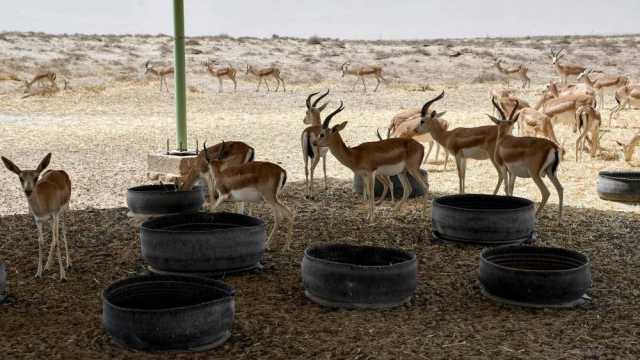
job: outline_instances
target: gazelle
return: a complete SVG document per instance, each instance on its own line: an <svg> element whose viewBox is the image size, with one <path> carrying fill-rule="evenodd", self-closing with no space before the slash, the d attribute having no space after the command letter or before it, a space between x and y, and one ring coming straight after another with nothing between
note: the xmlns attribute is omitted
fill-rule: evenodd
<svg viewBox="0 0 640 360"><path fill-rule="evenodd" d="M592 158L595 157L600 147L599 142L600 138L599 131L601 124L601 117L599 112L593 107L589 105L581 105L576 111L576 124L573 130L574 133L580 130L580 134L576 141L576 161L580 161L584 150L585 142L589 140L590 146L590 154Z"/></svg>
<svg viewBox="0 0 640 360"><path fill-rule="evenodd" d="M272 208L274 219L274 226L267 239L265 246L269 250L271 240L281 220L285 218L289 220L288 239L284 249L289 249L292 238L294 215L286 206L281 203L278 197L286 182L287 174L285 170L278 165L268 162L253 161L242 165L225 167L225 163L220 156L216 160L208 156L205 143L203 148L210 178L210 186L215 189L218 195L216 202L210 205L209 211L213 212L223 201L228 200L235 202L255 202L264 201ZM222 142L219 154L224 154L226 143Z"/></svg>
<svg viewBox="0 0 640 360"><path fill-rule="evenodd" d="M492 103L496 98L499 105L505 113L512 113L513 109L520 110L530 107L529 103L511 94L507 95L509 96L505 96L492 98ZM520 135L521 131L521 127L520 122L517 122L517 134ZM494 110L495 113L495 107Z"/></svg>
<svg viewBox="0 0 640 360"><path fill-rule="evenodd" d="M56 250L58 259L60 279L66 279L66 273L62 261L59 237L61 232L66 254L66 268L71 267L71 260L69 254L64 217L64 213L68 208L71 191L71 182L67 173L62 170L50 170L43 172L50 162L52 153L48 153L41 161L35 170L22 170L7 158L1 157L6 169L18 175L29 206L30 211L34 218L38 231L38 264L36 277L41 277L43 270L42 262L45 243L43 231L43 224L51 220L52 238L45 269L49 270L54 261L54 249Z"/></svg>
<svg viewBox="0 0 640 360"><path fill-rule="evenodd" d="M215 200L214 188L208 182L210 178L208 175L209 172L207 158L216 159L222 162L221 169L223 171L226 167L243 165L254 160L255 152L252 147L243 142L235 141L229 141L224 143L224 153L221 153L222 149L222 143L206 148L206 151L200 151L197 156L195 161L181 180L180 189L185 190L191 189L200 178L206 182L208 187L209 204L213 204Z"/></svg>
<svg viewBox="0 0 640 360"><path fill-rule="evenodd" d="M540 214L551 194L541 178L547 175L557 191L559 199L559 212L558 221L561 222L563 205L563 189L557 177L557 170L560 163L560 149L556 144L549 140L543 138L529 137L516 137L509 134L513 125L518 119L518 113L514 118L515 110L511 112L508 119L495 101L493 103L500 115L501 119L488 115L490 119L498 125L498 134L496 142L494 157L500 171L506 179L505 184L505 194L512 196L516 177L531 178L540 190L542 197L541 202L536 212L536 217Z"/></svg>
<svg viewBox="0 0 640 360"><path fill-rule="evenodd" d="M610 113L609 120L609 127L611 127L612 119L613 117L618 115L621 110L628 106L640 107L640 85L626 85L617 89L615 93L615 99L617 104Z"/></svg>
<svg viewBox="0 0 640 360"><path fill-rule="evenodd" d="M392 176L397 175L403 186L403 198L395 205L395 210L399 210L410 194L412 190L405 173L408 172L421 186L424 190L424 208L428 206L428 179L423 180L419 170L424 154L424 146L412 139L396 138L373 142L366 142L354 147L348 147L344 142L340 133L346 126L348 122L343 122L330 128L329 126L332 118L344 109L342 101L339 107L325 118L320 135L315 142L317 146L327 146L335 157L345 166L352 170L354 175L362 177L369 196L368 220L373 223L375 206L374 191L375 179L377 175L386 176Z"/></svg>
<svg viewBox="0 0 640 360"><path fill-rule="evenodd" d="M568 63L562 64L560 63L560 59L566 55L561 52L566 51L565 47L556 52L552 49L550 49L551 54L550 57L552 63L555 67L557 72L561 79L561 84L567 84L567 80L568 76L576 76L585 71L585 67L579 64L572 64Z"/></svg>
<svg viewBox="0 0 640 360"><path fill-rule="evenodd" d="M277 66L273 65L269 67L260 69L256 68L251 65L247 64L246 74L252 74L258 78L258 83L256 91L257 93L263 80L269 92L270 91L266 77L271 76L276 80L277 84L276 89L273 91L277 92L282 82L283 92L286 92L285 82L280 75L280 70Z"/></svg>
<svg viewBox="0 0 640 360"><path fill-rule="evenodd" d="M24 81L25 87L25 93L28 93L31 89L32 85L36 83L40 86L43 86L45 82L48 82L51 88L58 88L55 81L57 76L55 72L47 71L49 72L44 72L38 73L29 81Z"/></svg>
<svg viewBox="0 0 640 360"><path fill-rule="evenodd" d="M345 75L353 75L357 77L362 83L363 87L363 91L366 92L366 86L364 78L368 76L373 77L377 80L377 84L374 90L376 92L381 82L386 80L382 76L382 67L375 65L356 66L352 67L350 62L346 62L341 65L342 77L345 77ZM359 81L355 81L351 91L355 91L355 87Z"/></svg>
<svg viewBox="0 0 640 360"><path fill-rule="evenodd" d="M604 99L605 93L615 93L615 90L623 86L627 85L629 81L627 77L623 76L603 76L593 81L589 76L593 71L593 69L587 69L578 75L577 80L583 79L584 84L594 89L594 90L598 96L600 108L604 108Z"/></svg>
<svg viewBox="0 0 640 360"><path fill-rule="evenodd" d="M518 112L518 122L521 133L518 135L530 137L543 137L549 139L557 145L560 145L555 135L554 129L550 118L544 114L532 108L528 107L523 109ZM565 152L562 148L561 151Z"/></svg>
<svg viewBox="0 0 640 360"><path fill-rule="evenodd" d="M529 69L525 65L521 64L516 67L507 68L502 66L502 59L497 59L494 64L494 65L499 72L506 77L507 82L507 86L509 86L509 82L510 78L519 78L522 82L522 88L530 87L530 79L527 74Z"/></svg>
<svg viewBox="0 0 640 360"><path fill-rule="evenodd" d="M435 141L431 135L427 133L421 134L416 131L416 128L420 121L421 117L421 109L417 108L401 112L393 117L387 131L388 131L387 138L393 137L402 138L412 138L424 144L429 144L427 152L424 158L424 163L427 162L434 145L436 146L435 160L438 160L440 149L440 145ZM448 129L450 123L443 119L439 119L443 128ZM444 151L445 155L444 168L446 170L448 159L448 152Z"/></svg>
<svg viewBox="0 0 640 360"><path fill-rule="evenodd" d="M214 68L213 65L216 62L210 59L204 64L209 74L218 79L219 85L219 92L223 92L223 85L222 78L225 77L231 80L234 84L234 93L237 87L236 76L237 70L231 65Z"/></svg>
<svg viewBox="0 0 640 360"><path fill-rule="evenodd" d="M167 83L166 77L174 73L174 67L166 67L156 68L150 65L150 61L145 62L145 75L149 73L159 77L160 81L160 91L162 91L163 82L168 93L169 90Z"/></svg>
<svg viewBox="0 0 640 360"><path fill-rule="evenodd" d="M502 175L493 159L493 155L495 151L495 144L497 136L498 127L494 125L465 128L459 127L452 130L447 130L443 128L439 120L445 112L439 113L435 111L429 112L430 105L443 98L445 94L443 90L441 94L430 100L425 103L421 111L421 120L416 129L418 133L430 133L436 141L455 157L459 181L459 191L462 195L465 191L466 167L466 159L483 160L490 160L495 167L498 174L498 182L493 194L495 195L498 191L503 179Z"/></svg>
<svg viewBox="0 0 640 360"><path fill-rule="evenodd" d="M575 84L564 85L560 87L552 80L547 86L546 90L550 98L556 97L561 97L571 95L582 95L595 96L595 90L590 86L583 83Z"/></svg>
<svg viewBox="0 0 640 360"><path fill-rule="evenodd" d="M634 152L636 147L640 145L640 132L638 132L627 144L617 141L616 142L621 148L626 162L631 162Z"/></svg>
<svg viewBox="0 0 640 360"><path fill-rule="evenodd" d="M326 163L326 155L328 151L328 147L319 147L314 144L315 139L319 136L322 126L321 112L327 107L328 101L318 107L318 102L329 94L329 89L316 99L312 105L311 98L320 92L311 93L306 100L306 106L307 110L304 118L303 123L310 126L304 129L301 135L301 144L305 170L305 184L307 188L307 196L313 199L313 182L315 169L321 158L323 162L324 189L327 190ZM310 170L308 164L310 158L311 164Z"/></svg>

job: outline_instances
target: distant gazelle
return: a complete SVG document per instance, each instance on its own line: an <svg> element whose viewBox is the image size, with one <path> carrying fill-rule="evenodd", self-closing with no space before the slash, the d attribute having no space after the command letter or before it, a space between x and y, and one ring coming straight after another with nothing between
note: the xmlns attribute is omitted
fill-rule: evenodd
<svg viewBox="0 0 640 360"><path fill-rule="evenodd" d="M525 65L521 64L515 67L503 67L501 59L497 59L494 64L494 65L499 72L506 77L507 82L507 86L509 86L509 82L510 78L516 78L522 80L522 88L530 87L530 79L527 74L529 69Z"/></svg>
<svg viewBox="0 0 640 360"><path fill-rule="evenodd" d="M25 93L28 93L31 89L32 85L36 83L40 86L44 86L45 82L48 82L51 88L57 88L57 85L55 81L57 76L55 72L49 71L45 72L38 73L29 81L24 81L25 85Z"/></svg>
<svg viewBox="0 0 640 360"><path fill-rule="evenodd" d="M45 243L43 231L43 223L51 221L52 237L49 253L45 267L48 271L54 261L53 251L56 250L58 259L60 279L66 279L65 267L63 265L60 246L60 233L62 233L62 241L65 248L67 269L71 266L71 261L68 248L64 218L64 213L68 208L71 191L71 182L67 172L60 170L49 170L43 173L52 158L49 152L41 161L36 170L22 170L7 158L1 157L4 164L7 169L19 176L21 185L29 205L29 209L35 220L38 231L38 264L36 277L41 277L43 270L42 262Z"/></svg>
<svg viewBox="0 0 640 360"><path fill-rule="evenodd" d="M640 108L640 85L626 85L617 89L614 96L617 104L610 113L609 120L609 127L611 127L611 122L613 117L618 115L620 111L629 106Z"/></svg>
<svg viewBox="0 0 640 360"><path fill-rule="evenodd" d="M145 62L145 75L149 73L153 74L159 77L160 81L160 88L161 92L163 83L168 93L169 90L167 84L166 77L174 73L174 67L163 67L157 68L150 65L150 61Z"/></svg>
<svg viewBox="0 0 640 360"><path fill-rule="evenodd" d="M625 76L621 76L607 75L600 77L596 80L592 80L589 75L593 72L593 69L587 69L578 75L577 80L583 80L584 84L592 88L598 96L598 107L603 110L604 106L604 99L605 93L613 94L619 88L628 84L630 80Z"/></svg>
<svg viewBox="0 0 640 360"><path fill-rule="evenodd" d="M377 84L374 90L376 92L381 82L385 80L382 76L382 67L375 65L351 66L351 62L346 62L341 65L342 77L346 75L352 75L357 77L362 83L363 87L363 91L366 92L366 86L364 78L368 76L373 77L377 80ZM358 82L357 79L352 88L353 92Z"/></svg>
<svg viewBox="0 0 640 360"><path fill-rule="evenodd" d="M217 78L219 83L219 92L223 92L223 85L222 78L226 77L233 82L234 86L234 93L237 87L236 76L237 70L231 65L216 67L214 67L215 61L210 59L203 65L205 65L208 73L212 76Z"/></svg>
<svg viewBox="0 0 640 360"><path fill-rule="evenodd" d="M576 123L573 130L574 133L579 132L580 134L576 141L576 161L580 161L585 147L585 143L589 141L590 147L590 154L592 158L595 157L600 148L599 142L600 140L600 135L601 117L600 112L590 105L581 105L576 111Z"/></svg>
<svg viewBox="0 0 640 360"><path fill-rule="evenodd" d="M640 132L639 132L627 143L619 142L621 141L616 141L616 143L620 146L624 156L625 161L627 162L631 162L634 152L636 147L640 145Z"/></svg>
<svg viewBox="0 0 640 360"><path fill-rule="evenodd" d="M563 85L567 85L567 78L570 76L577 76L581 73L585 71L585 67L580 64L560 63L560 59L566 55L561 53L567 49L563 48L555 53L553 49L549 49L551 53L550 58L552 60L552 64L554 65Z"/></svg>
<svg viewBox="0 0 640 360"><path fill-rule="evenodd" d="M265 68L257 68L251 65L247 64L246 74L252 74L258 78L258 83L256 91L257 93L263 80L269 92L270 90L266 78L270 76L274 78L277 83L276 89L273 91L277 92L282 82L283 92L286 92L285 82L281 77L280 73L281 73L280 69L275 65L270 66Z"/></svg>

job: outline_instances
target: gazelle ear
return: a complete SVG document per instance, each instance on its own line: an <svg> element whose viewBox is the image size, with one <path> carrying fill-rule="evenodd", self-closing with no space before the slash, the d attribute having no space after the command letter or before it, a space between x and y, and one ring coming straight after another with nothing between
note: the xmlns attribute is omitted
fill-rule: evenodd
<svg viewBox="0 0 640 360"><path fill-rule="evenodd" d="M444 112L437 113L435 116L435 118L439 118L443 116L445 113L446 115L446 111L442 111Z"/></svg>
<svg viewBox="0 0 640 360"><path fill-rule="evenodd" d="M41 161L36 170L39 172L41 172L49 165L51 158L52 154L50 153L48 153Z"/></svg>
<svg viewBox="0 0 640 360"><path fill-rule="evenodd" d="M22 172L21 171L13 162L8 159L4 157L1 157L2 161L7 169L12 172L18 175Z"/></svg>
<svg viewBox="0 0 640 360"><path fill-rule="evenodd" d="M615 142L621 147L624 148L628 147L627 146L627 144L622 143L616 140ZM3 157L3 161L5 160ZM6 166L6 163L5 164Z"/></svg>
<svg viewBox="0 0 640 360"><path fill-rule="evenodd" d="M341 131L346 127L347 123L347 121L341 123L337 125L336 125L332 128L332 132L337 132Z"/></svg>
<svg viewBox="0 0 640 360"><path fill-rule="evenodd" d="M318 111L321 112L326 108L329 103L330 102L327 102L325 103L319 107L318 106Z"/></svg>
<svg viewBox="0 0 640 360"><path fill-rule="evenodd" d="M487 114L486 114L490 119L493 122L497 125L501 125L502 123L502 121L498 119L491 115Z"/></svg>

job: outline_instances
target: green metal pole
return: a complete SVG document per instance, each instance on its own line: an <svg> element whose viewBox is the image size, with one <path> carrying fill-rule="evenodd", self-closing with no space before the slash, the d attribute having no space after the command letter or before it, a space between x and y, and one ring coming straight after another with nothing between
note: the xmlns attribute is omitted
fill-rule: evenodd
<svg viewBox="0 0 640 360"><path fill-rule="evenodd" d="M174 36L175 46L174 50L175 60L174 64L175 68L175 86L176 108L176 132L177 150L182 151L187 150L187 136L186 113L186 94L185 89L186 85L185 76L185 55L184 32L184 7L183 0L173 0L174 10Z"/></svg>

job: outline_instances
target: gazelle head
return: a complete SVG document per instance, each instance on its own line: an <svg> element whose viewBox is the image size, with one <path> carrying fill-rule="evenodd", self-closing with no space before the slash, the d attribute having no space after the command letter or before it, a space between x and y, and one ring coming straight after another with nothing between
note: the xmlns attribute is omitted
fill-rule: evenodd
<svg viewBox="0 0 640 360"><path fill-rule="evenodd" d="M49 164L52 154L48 153L41 161L37 168L34 170L22 170L16 166L13 162L8 159L4 157L1 157L2 161L7 169L15 174L19 177L23 191L27 197L30 197L38 181L40 175Z"/></svg>
<svg viewBox="0 0 640 360"><path fill-rule="evenodd" d="M593 69L589 68L587 68L577 76L577 80L579 81L580 80L585 76L586 76L590 75L593 71Z"/></svg>
<svg viewBox="0 0 640 360"><path fill-rule="evenodd" d="M379 140L381 141L390 138L391 128L383 127L384 128L380 128L376 129L376 134ZM383 137L380 132L381 129L384 129L386 132L386 136Z"/></svg>
<svg viewBox="0 0 640 360"><path fill-rule="evenodd" d="M145 75L153 71L153 67L150 64L150 60L149 60L145 63L144 68L145 66L145 73L144 73Z"/></svg>
<svg viewBox="0 0 640 360"><path fill-rule="evenodd" d="M563 48L556 52L551 47L550 52L551 53L550 57L552 61L552 64L557 64L558 62L565 54L561 53L564 51L566 52L566 50L567 49Z"/></svg>
<svg viewBox="0 0 640 360"><path fill-rule="evenodd" d="M618 141L616 141L616 142L623 154L624 158L626 162L631 162L634 150L634 146L630 144L626 144L622 142Z"/></svg>
<svg viewBox="0 0 640 360"><path fill-rule="evenodd" d="M224 152L225 147L225 143L226 142L222 141L217 157L211 158L206 150L206 141L203 145L204 158L205 158L207 164L206 167L206 172L210 173L213 179L214 173L213 169L220 169L223 164Z"/></svg>
<svg viewBox="0 0 640 360"><path fill-rule="evenodd" d="M439 119L447 112L441 112L439 113L434 110L430 112L429 109L430 106L437 101L442 99L445 95L444 90L439 95L432 99L426 102L423 106L421 110L421 118L420 122L415 129L418 134L430 133L433 129L434 123L439 123Z"/></svg>
<svg viewBox="0 0 640 360"><path fill-rule="evenodd" d="M350 61L346 61L348 62L345 62L341 65L342 77L344 77L347 71L350 64L351 64Z"/></svg>
<svg viewBox="0 0 640 360"><path fill-rule="evenodd" d="M325 147L329 146L329 141L336 136L337 132L338 133L346 127L347 123L346 121L332 127L329 127L331 119L337 114L343 110L344 110L343 102L341 100L339 107L327 116L323 122L321 131L318 137L314 141L314 146L321 147Z"/></svg>
<svg viewBox="0 0 640 360"><path fill-rule="evenodd" d="M309 125L313 124L315 119L316 124L321 122L320 117L321 112L325 109L328 104L328 101L318 107L316 107L319 101L328 95L330 90L328 88L325 93L320 96L312 103L311 102L312 97L320 93L316 92L309 95L306 100L306 105L307 109L303 123Z"/></svg>
<svg viewBox="0 0 640 360"><path fill-rule="evenodd" d="M519 100L516 100L515 105L512 110L508 118L506 116L502 109L498 104L495 99L495 97L492 97L492 103L495 108L500 116L500 119L488 114L487 115L495 124L499 126L501 131L504 131L504 133L510 133L513 126L518 119L521 112L517 112L519 104Z"/></svg>

